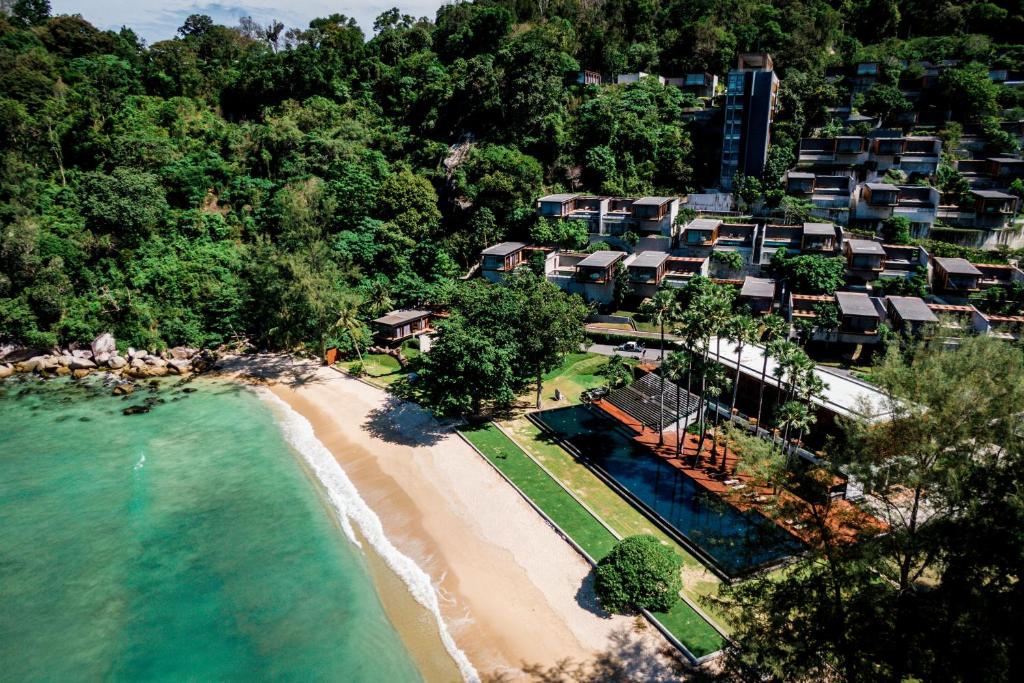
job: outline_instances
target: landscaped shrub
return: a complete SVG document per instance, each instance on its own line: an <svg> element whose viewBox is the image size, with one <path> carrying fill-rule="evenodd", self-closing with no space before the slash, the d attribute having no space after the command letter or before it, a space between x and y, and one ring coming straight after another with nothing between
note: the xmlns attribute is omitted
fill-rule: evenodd
<svg viewBox="0 0 1024 683"><path fill-rule="evenodd" d="M602 607L610 612L626 612L644 609L660 612L668 612L679 599L681 584L680 572L681 560L678 555L652 535L631 536L619 541L610 553L599 562L596 573L596 592Z"/></svg>

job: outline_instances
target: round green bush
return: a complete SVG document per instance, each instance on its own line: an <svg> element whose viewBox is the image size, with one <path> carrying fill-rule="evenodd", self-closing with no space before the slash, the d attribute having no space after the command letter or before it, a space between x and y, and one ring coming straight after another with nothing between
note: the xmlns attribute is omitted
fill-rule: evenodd
<svg viewBox="0 0 1024 683"><path fill-rule="evenodd" d="M595 589L602 607L608 611L620 613L642 609L658 612L668 612L678 600L682 585L680 576L681 560L678 555L652 535L629 537L619 541L610 553L597 564Z"/></svg>

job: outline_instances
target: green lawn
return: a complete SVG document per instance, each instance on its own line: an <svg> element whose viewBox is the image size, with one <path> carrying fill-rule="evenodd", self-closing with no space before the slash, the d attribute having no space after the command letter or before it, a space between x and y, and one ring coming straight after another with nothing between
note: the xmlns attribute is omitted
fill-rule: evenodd
<svg viewBox="0 0 1024 683"><path fill-rule="evenodd" d="M660 332L660 327L656 324L641 318L636 311L624 309L619 309L609 315L628 317L632 319L635 325L637 330L648 332ZM666 328L666 334L670 331Z"/></svg>
<svg viewBox="0 0 1024 683"><path fill-rule="evenodd" d="M561 366L543 376L542 405L543 409L579 403L580 392L606 384L602 372L608 361L608 357L592 353L577 353L567 355ZM554 394L556 389L560 390L563 396L563 402L554 401ZM531 386L528 396L532 400L535 387ZM627 362L636 363L631 358Z"/></svg>
<svg viewBox="0 0 1024 683"><path fill-rule="evenodd" d="M394 357L382 354L365 354L363 358L363 366L364 376L372 382L382 386L387 386L407 374L402 371L398 362ZM338 363L338 365L348 371L359 362L356 358Z"/></svg>
<svg viewBox="0 0 1024 683"><path fill-rule="evenodd" d="M553 479L512 441L493 425L489 424L481 427L463 430L463 434L501 471L511 480L567 534L596 560L603 558L612 548L616 540L615 536L562 487L560 483ZM686 603L681 600L670 612L656 615L663 625L668 629L698 657L722 648L721 635ZM624 531L606 519L622 535ZM630 528L627 535L635 532Z"/></svg>

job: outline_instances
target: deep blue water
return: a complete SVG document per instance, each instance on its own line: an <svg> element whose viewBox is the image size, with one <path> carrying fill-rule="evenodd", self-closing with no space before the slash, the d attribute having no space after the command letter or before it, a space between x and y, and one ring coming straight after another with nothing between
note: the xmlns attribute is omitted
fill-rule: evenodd
<svg viewBox="0 0 1024 683"><path fill-rule="evenodd" d="M800 551L803 546L799 541L756 511L742 512L715 495L704 490L686 475L657 457L647 448L633 440L623 427L589 407L581 405L545 411L537 414L538 419L654 511L680 533L710 556L720 569L730 576L742 575L762 566L779 561Z"/></svg>

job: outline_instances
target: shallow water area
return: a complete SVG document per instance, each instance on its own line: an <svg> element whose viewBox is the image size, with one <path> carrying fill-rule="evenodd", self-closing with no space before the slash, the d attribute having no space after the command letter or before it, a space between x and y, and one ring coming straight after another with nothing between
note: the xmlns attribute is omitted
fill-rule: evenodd
<svg viewBox="0 0 1024 683"><path fill-rule="evenodd" d="M83 381L19 379L0 382L0 655L4 678L15 680L278 678L360 681L408 681L422 678L382 606L363 554L345 537L325 506L322 495L281 433L271 406L245 387L222 381L163 379L155 389L141 382L129 398L114 397L98 376ZM124 408L148 404L151 412L124 416Z"/></svg>

